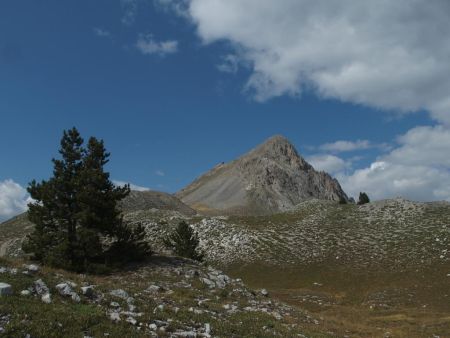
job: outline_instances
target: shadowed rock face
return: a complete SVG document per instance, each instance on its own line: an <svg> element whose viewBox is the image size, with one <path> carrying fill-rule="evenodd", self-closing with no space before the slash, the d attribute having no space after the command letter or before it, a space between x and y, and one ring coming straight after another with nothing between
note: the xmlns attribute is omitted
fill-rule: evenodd
<svg viewBox="0 0 450 338"><path fill-rule="evenodd" d="M326 173L317 171L299 155L293 145L285 138L281 136L274 136L245 155L227 164L220 164L199 178L176 194L183 202L203 212L217 213L222 212L252 214L265 214L288 210L300 202L312 198L337 201L341 198L348 200L347 196L340 186L337 180Z"/></svg>

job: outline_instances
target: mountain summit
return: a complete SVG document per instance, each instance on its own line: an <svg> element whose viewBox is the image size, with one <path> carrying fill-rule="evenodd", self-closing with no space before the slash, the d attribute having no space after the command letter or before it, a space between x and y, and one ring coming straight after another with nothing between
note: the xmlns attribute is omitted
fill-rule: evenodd
<svg viewBox="0 0 450 338"><path fill-rule="evenodd" d="M283 136L277 135L270 138L246 154L231 162L219 164L176 194L183 202L200 211L216 213L266 214L288 210L302 201L313 198L338 201L342 198L348 200L338 181L325 172L318 172L298 154L294 146Z"/></svg>

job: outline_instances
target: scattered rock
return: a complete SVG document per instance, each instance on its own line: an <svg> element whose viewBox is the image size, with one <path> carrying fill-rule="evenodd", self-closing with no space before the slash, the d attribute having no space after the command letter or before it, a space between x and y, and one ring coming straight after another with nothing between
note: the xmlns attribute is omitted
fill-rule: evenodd
<svg viewBox="0 0 450 338"><path fill-rule="evenodd" d="M137 320L134 318L130 316L130 317L127 318L126 321L131 324L134 325L138 324L137 323Z"/></svg>
<svg viewBox="0 0 450 338"><path fill-rule="evenodd" d="M13 292L12 287L11 285L6 283L0 282L0 296L2 296L11 295Z"/></svg>
<svg viewBox="0 0 450 338"><path fill-rule="evenodd" d="M269 294L267 290L265 289L261 289L260 293L261 293L262 296L267 297Z"/></svg>
<svg viewBox="0 0 450 338"><path fill-rule="evenodd" d="M31 295L31 291L29 290L22 290L21 293L22 296L29 296Z"/></svg>
<svg viewBox="0 0 450 338"><path fill-rule="evenodd" d="M110 291L110 295L120 298L125 300L126 299L129 297L128 293L122 289L118 289Z"/></svg>
<svg viewBox="0 0 450 338"><path fill-rule="evenodd" d="M50 293L47 293L43 295L42 294L41 301L47 304L50 304L52 302Z"/></svg>
<svg viewBox="0 0 450 338"><path fill-rule="evenodd" d="M27 265L24 265L24 268L31 272L38 272L39 270L39 266L35 264L31 264Z"/></svg>
<svg viewBox="0 0 450 338"><path fill-rule="evenodd" d="M162 288L156 285L151 285L145 290L152 293L160 292L162 289Z"/></svg>
<svg viewBox="0 0 450 338"><path fill-rule="evenodd" d="M49 289L45 283L42 279L39 279L34 282L34 289L37 294L42 296L46 294L49 294Z"/></svg>
<svg viewBox="0 0 450 338"><path fill-rule="evenodd" d="M215 286L216 286L214 282L207 278L201 278L201 281L205 284L210 288L215 288Z"/></svg>
<svg viewBox="0 0 450 338"><path fill-rule="evenodd" d="M94 293L94 288L91 284L91 286L85 286L81 287L82 294L85 296L90 298L93 297Z"/></svg>
<svg viewBox="0 0 450 338"><path fill-rule="evenodd" d="M118 312L112 312L111 311L110 316L111 321L116 322L117 322L121 320L120 315Z"/></svg>
<svg viewBox="0 0 450 338"><path fill-rule="evenodd" d="M81 300L77 293L73 291L72 286L70 286L74 284L69 284L68 282L64 282L57 285L56 284L56 288L60 294L60 295L68 297L71 297L73 301L78 302Z"/></svg>

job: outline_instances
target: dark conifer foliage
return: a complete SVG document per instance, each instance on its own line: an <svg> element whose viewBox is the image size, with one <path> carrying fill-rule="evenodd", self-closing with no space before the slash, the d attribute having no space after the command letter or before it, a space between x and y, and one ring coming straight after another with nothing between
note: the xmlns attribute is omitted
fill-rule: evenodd
<svg viewBox="0 0 450 338"><path fill-rule="evenodd" d="M23 245L24 251L33 254L34 258L46 264L78 271L86 271L97 265L112 264L116 261L125 261L125 257L136 259L151 255L150 247L142 242L145 234L143 227L132 229L126 226L117 207L118 202L128 195L130 191L129 186L117 187L110 181L109 174L103 170L110 155L106 150L102 141L92 137L88 140L87 148L83 148L83 141L77 129L73 128L63 133L60 150L61 158L52 160L54 165L53 176L47 181L40 182L32 181L27 189L34 201L29 206L28 218L36 225L34 231ZM118 246L122 248L120 257L116 255Z"/></svg>
<svg viewBox="0 0 450 338"><path fill-rule="evenodd" d="M362 205L370 202L370 200L368 196L365 192L360 192L359 199L357 204L360 205Z"/></svg>
<svg viewBox="0 0 450 338"><path fill-rule="evenodd" d="M193 230L185 221L181 221L174 232L166 238L164 242L167 247L173 251L176 255L192 259L199 261L202 261L204 257L203 253L199 251L198 244L199 246L199 240L197 236Z"/></svg>

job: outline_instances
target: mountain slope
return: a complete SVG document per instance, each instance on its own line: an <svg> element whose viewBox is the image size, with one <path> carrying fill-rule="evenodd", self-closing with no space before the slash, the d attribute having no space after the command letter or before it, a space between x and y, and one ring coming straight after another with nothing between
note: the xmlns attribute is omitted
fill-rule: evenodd
<svg viewBox="0 0 450 338"><path fill-rule="evenodd" d="M245 155L229 163L219 165L200 177L176 194L183 202L200 211L221 213L265 214L288 210L300 202L312 198L337 201L342 198L348 201L348 198L336 179L323 172L318 172L299 155L293 145L285 138L281 136L274 136Z"/></svg>
<svg viewBox="0 0 450 338"><path fill-rule="evenodd" d="M120 204L121 209L125 212L130 212L140 210L148 210L152 209L178 211L182 214L188 216L193 216L196 212L188 206L182 202L176 197L170 194L162 192L156 191L131 191L130 193Z"/></svg>

